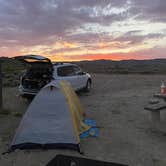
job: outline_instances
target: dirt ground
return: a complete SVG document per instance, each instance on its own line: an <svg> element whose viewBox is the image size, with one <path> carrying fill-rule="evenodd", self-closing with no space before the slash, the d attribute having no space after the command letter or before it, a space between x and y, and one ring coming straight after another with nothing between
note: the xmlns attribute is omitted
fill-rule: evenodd
<svg viewBox="0 0 166 166"><path fill-rule="evenodd" d="M86 111L88 117L95 119L100 127L100 134L98 138L89 138L81 140L81 144L86 157L93 159L116 162L133 166L153 166L156 159L165 159L166 149L166 130L154 129L150 120L150 116L149 112L144 110L145 105L154 93L158 92L160 87L161 81L166 79L166 75L113 75L95 74L93 77L93 88L91 92L87 94L81 93L80 92L79 97ZM12 153L0 156L0 166L44 166L57 154L63 154L81 156L77 152L66 150L36 150L22 151L18 150ZM0 115L0 153L6 151L14 135L16 129L22 117L16 117L12 115ZM13 111L24 112L26 109L29 103L17 96L17 88L6 88L4 91L4 107ZM161 117L162 119L161 126L166 126L166 112L162 112Z"/></svg>

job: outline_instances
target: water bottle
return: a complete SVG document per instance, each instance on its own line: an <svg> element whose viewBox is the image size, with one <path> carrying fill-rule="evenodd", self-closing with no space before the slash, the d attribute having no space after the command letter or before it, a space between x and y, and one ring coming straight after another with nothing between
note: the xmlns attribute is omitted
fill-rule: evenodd
<svg viewBox="0 0 166 166"><path fill-rule="evenodd" d="M166 87L164 83L165 82L162 82L161 87L161 94L166 94Z"/></svg>

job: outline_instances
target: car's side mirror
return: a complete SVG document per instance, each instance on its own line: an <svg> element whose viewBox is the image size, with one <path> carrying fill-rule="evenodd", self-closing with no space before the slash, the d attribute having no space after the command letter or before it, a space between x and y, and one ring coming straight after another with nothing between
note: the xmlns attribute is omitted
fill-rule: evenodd
<svg viewBox="0 0 166 166"><path fill-rule="evenodd" d="M82 75L87 74L85 72L81 71L76 74L78 75Z"/></svg>

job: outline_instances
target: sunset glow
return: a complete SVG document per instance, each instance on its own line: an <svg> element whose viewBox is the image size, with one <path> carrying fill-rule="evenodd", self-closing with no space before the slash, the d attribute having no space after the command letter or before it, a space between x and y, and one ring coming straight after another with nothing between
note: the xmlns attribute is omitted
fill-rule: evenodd
<svg viewBox="0 0 166 166"><path fill-rule="evenodd" d="M150 3L145 0L74 0L43 0L39 1L29 0L11 0L0 0L0 50L1 56L6 56L8 57L31 54L36 54L46 56L50 58L54 61L74 61L85 60L108 59L116 60L127 59L143 59L166 58L165 51L166 53L166 1L160 1L152 0Z"/></svg>

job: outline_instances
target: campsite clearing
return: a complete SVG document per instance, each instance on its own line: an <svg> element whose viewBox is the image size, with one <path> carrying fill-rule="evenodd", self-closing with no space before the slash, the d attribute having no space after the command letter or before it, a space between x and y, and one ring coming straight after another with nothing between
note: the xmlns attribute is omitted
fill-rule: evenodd
<svg viewBox="0 0 166 166"><path fill-rule="evenodd" d="M86 94L80 92L79 97L86 111L87 116L96 120L97 124L100 128L100 134L98 138L87 138L82 140L81 143L83 149L86 157L93 159L109 161L127 164L133 166L153 166L153 161L158 159L165 160L166 148L166 131L153 130L149 113L143 109L145 105L151 96L160 90L160 85L162 80L165 80L166 76L164 75L115 75L93 74L93 84L94 86L91 92ZM66 150L38 150L22 151L18 150L10 154L1 155L0 160L0 165L5 166L44 166L57 154L73 155L80 156L80 154L74 151ZM6 151L15 133L15 131L22 117L17 117L12 114L10 115L0 115L0 153ZM9 110L24 113L28 105L28 102L17 96L17 88L4 88L4 105ZM166 126L166 112L163 112L161 118L161 124Z"/></svg>

